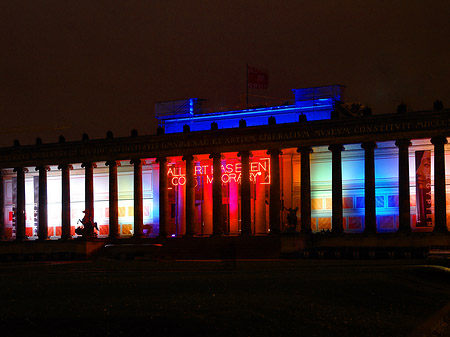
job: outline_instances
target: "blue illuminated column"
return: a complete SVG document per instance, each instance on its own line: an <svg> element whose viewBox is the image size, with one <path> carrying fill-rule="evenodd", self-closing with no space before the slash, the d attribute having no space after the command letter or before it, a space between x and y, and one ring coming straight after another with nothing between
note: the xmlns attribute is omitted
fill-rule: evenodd
<svg viewBox="0 0 450 337"><path fill-rule="evenodd" d="M410 207L409 174L409 152L408 148L412 145L409 139L401 139L403 140L398 140L394 143L399 149L399 158L398 156L399 164L399 220L399 232L411 232L410 219Z"/></svg>
<svg viewBox="0 0 450 337"><path fill-rule="evenodd" d="M280 213L281 209L280 190L280 176L279 159L279 155L282 153L280 149L271 149L266 152L270 155L271 178L270 191L269 214L269 225L271 234L279 234L281 230L280 229Z"/></svg>
<svg viewBox="0 0 450 337"><path fill-rule="evenodd" d="M74 168L69 164L62 164L57 167L61 170L62 194L62 212L61 235L61 240L68 240L72 238L71 233L71 226L70 219L71 221L70 202L70 170Z"/></svg>
<svg viewBox="0 0 450 337"><path fill-rule="evenodd" d="M374 150L377 146L375 142L366 142L361 144L361 146L365 151L365 224L364 233L376 233L377 229L376 220L376 208L375 185L375 171L374 154Z"/></svg>
<svg viewBox="0 0 450 337"><path fill-rule="evenodd" d="M167 230L169 222L169 207L168 190L167 167L167 157L160 157L155 160L159 163L159 225L159 237L166 237L168 234Z"/></svg>
<svg viewBox="0 0 450 337"><path fill-rule="evenodd" d="M47 171L50 171L50 168L47 166L39 166L35 168L39 173L39 195L38 216L39 228L38 232L38 236L39 240L48 240L48 211L47 204L48 206L47 197Z"/></svg>
<svg viewBox="0 0 450 337"><path fill-rule="evenodd" d="M222 235L224 231L223 226L222 203L222 194L221 165L221 161L222 155L219 153L214 153L209 156L213 159L213 187L212 185L213 193L212 197L213 199L213 229L212 236L218 236Z"/></svg>
<svg viewBox="0 0 450 337"><path fill-rule="evenodd" d="M242 151L237 154L241 157L241 221L241 235L251 235L251 207L250 184L250 163L249 165L250 151Z"/></svg>
<svg viewBox="0 0 450 337"><path fill-rule="evenodd" d="M117 170L117 166L120 166L120 161L116 161L112 160L113 161L107 161L106 164L109 168L109 237L114 239L120 236L119 230L118 211L118 185Z"/></svg>
<svg viewBox="0 0 450 337"><path fill-rule="evenodd" d="M6 240L5 239L5 231L4 212L4 195L3 180L3 176L1 170L0 172L0 241Z"/></svg>
<svg viewBox="0 0 450 337"><path fill-rule="evenodd" d="M143 222L143 202L142 179L142 163L143 163L142 159L133 159L130 163L134 165L134 223L134 227L133 236L136 238L142 238Z"/></svg>
<svg viewBox="0 0 450 337"><path fill-rule="evenodd" d="M342 167L341 152L345 149L343 145L339 144L334 144L329 146L329 149L332 153L332 233L343 233L343 213L342 190Z"/></svg>
<svg viewBox="0 0 450 337"><path fill-rule="evenodd" d="M301 186L301 232L306 233L311 233L311 192L310 169L310 153L313 152L310 146L303 146L296 149L301 155L301 170L300 174Z"/></svg>
<svg viewBox="0 0 450 337"><path fill-rule="evenodd" d="M434 232L448 232L446 221L446 202L445 179L445 160L444 145L447 144L447 139L444 137L432 137L431 142L434 146L434 186L435 208L435 221Z"/></svg>
<svg viewBox="0 0 450 337"><path fill-rule="evenodd" d="M181 158L186 162L186 183L185 187L186 189L185 198L186 198L185 202L186 206L186 231L185 236L193 236L195 233L194 229L195 213L195 192L194 161L194 157L191 155L186 155Z"/></svg>
<svg viewBox="0 0 450 337"><path fill-rule="evenodd" d="M15 215L16 223L16 241L20 241L27 240L26 234L25 223L25 173L27 169L22 167L14 168L14 172L17 172L17 195Z"/></svg>

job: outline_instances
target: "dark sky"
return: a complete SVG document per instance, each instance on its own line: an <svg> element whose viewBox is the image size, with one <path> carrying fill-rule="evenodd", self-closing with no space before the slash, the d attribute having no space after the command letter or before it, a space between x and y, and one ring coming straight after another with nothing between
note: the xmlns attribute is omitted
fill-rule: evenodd
<svg viewBox="0 0 450 337"><path fill-rule="evenodd" d="M245 90L245 63L266 68L269 73L269 90L253 93L272 97L292 99L291 89L332 84L346 85L345 101L358 101L372 107L375 114L393 112L402 100L413 110L430 109L434 100L441 99L446 107L450 107L450 0L368 1L353 0L281 1L248 0L232 1L159 0L147 1L75 1L0 0L0 109L2 120L0 127L0 146L10 146L16 137L24 144L32 144L38 135L46 142L56 142L59 134L64 134L67 140L80 140L84 131L92 138L104 138L107 130L112 130L115 136L129 136L131 128L137 128L140 134L154 134L156 124L153 115L155 102L193 97L206 98L212 107L238 105Z"/></svg>

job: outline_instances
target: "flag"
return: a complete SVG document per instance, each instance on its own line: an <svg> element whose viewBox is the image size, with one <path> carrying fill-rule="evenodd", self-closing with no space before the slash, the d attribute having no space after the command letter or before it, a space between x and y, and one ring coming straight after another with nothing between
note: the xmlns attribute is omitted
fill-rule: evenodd
<svg viewBox="0 0 450 337"><path fill-rule="evenodd" d="M268 87L268 75L267 71L251 66L247 66L247 81L248 89L267 89Z"/></svg>

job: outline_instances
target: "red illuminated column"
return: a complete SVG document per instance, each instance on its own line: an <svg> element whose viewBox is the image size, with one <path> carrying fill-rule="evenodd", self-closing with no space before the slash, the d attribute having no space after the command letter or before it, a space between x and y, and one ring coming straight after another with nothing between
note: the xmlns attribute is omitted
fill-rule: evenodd
<svg viewBox="0 0 450 337"><path fill-rule="evenodd" d="M301 155L301 231L305 233L311 233L311 193L310 170L310 154L312 151L311 147L307 146L303 146L296 149Z"/></svg>
<svg viewBox="0 0 450 337"><path fill-rule="evenodd" d="M280 190L280 179L279 156L281 153L281 149L271 149L266 152L270 155L271 178L270 191L269 214L269 225L271 234L280 234L280 213L281 209Z"/></svg>
<svg viewBox="0 0 450 337"><path fill-rule="evenodd" d="M168 188L167 167L167 157L159 157L156 161L158 162L160 167L159 170L159 237L166 237L168 234L169 212Z"/></svg>
<svg viewBox="0 0 450 337"><path fill-rule="evenodd" d="M250 152L248 151L242 151L237 154L241 157L241 235L252 235L251 224L251 207L250 184L250 162L249 164Z"/></svg>
<svg viewBox="0 0 450 337"><path fill-rule="evenodd" d="M187 155L182 158L186 163L186 186L185 184L186 191L185 195L186 201L185 199L186 205L186 231L185 236L193 236L195 233L194 229L195 221L195 188L194 165L194 157L191 155Z"/></svg>
<svg viewBox="0 0 450 337"><path fill-rule="evenodd" d="M445 178L445 158L444 145L447 144L447 139L444 137L432 137L431 142L434 146L434 186L435 208L435 221L434 232L448 232L446 221L446 201Z"/></svg>
<svg viewBox="0 0 450 337"><path fill-rule="evenodd" d="M329 149L332 153L332 232L337 233L343 233L343 214L342 191L342 167L341 152L345 149L343 145L339 144L334 144L329 146Z"/></svg>
<svg viewBox="0 0 450 337"><path fill-rule="evenodd" d="M57 167L61 170L62 192L62 215L61 236L61 240L68 240L72 238L71 233L71 226L70 219L71 221L70 202L70 170L72 169L72 165L68 164L62 164Z"/></svg>
<svg viewBox="0 0 450 337"><path fill-rule="evenodd" d="M401 232L408 232L411 230L410 223L410 197L409 174L409 152L408 148L411 144L410 140L406 139L401 140L397 140L395 144L399 149L398 166L399 170L398 174L399 176L399 229L397 229Z"/></svg>
<svg viewBox="0 0 450 337"><path fill-rule="evenodd" d="M47 172L51 169L47 166L39 166L35 168L39 173L39 194L38 217L39 225L38 236L39 240L48 240L48 214L47 203L48 205L47 198Z"/></svg>
<svg viewBox="0 0 450 337"><path fill-rule="evenodd" d="M5 232L4 213L4 195L3 180L3 176L1 170L0 172L0 241L6 240L5 239Z"/></svg>
<svg viewBox="0 0 450 337"><path fill-rule="evenodd" d="M130 163L134 165L134 229L133 236L136 238L141 238L143 229L143 202L142 179L142 165L143 161L140 159L133 159Z"/></svg>
<svg viewBox="0 0 450 337"><path fill-rule="evenodd" d="M223 233L222 206L222 186L221 161L221 157L222 157L220 153L216 153L209 155L213 160L213 197L213 235L222 235Z"/></svg>
<svg viewBox="0 0 450 337"><path fill-rule="evenodd" d="M376 233L377 229L376 222L376 207L375 184L375 171L374 154L374 150L377 146L375 142L366 142L361 144L361 146L365 151L365 226L364 233Z"/></svg>
<svg viewBox="0 0 450 337"><path fill-rule="evenodd" d="M109 168L109 238L118 238L120 235L119 231L118 210L118 189L117 166L120 166L120 161L107 161L106 164Z"/></svg>
<svg viewBox="0 0 450 337"><path fill-rule="evenodd" d="M86 213L90 216L92 223L94 220L94 190L93 185L94 187L93 176L93 170L96 166L96 164L91 162L87 162L80 165L85 168L85 209Z"/></svg>

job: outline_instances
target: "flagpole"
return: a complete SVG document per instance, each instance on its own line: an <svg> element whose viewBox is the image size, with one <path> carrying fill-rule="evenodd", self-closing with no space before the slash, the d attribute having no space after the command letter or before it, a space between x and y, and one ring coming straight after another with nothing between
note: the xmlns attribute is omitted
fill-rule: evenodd
<svg viewBox="0 0 450 337"><path fill-rule="evenodd" d="M246 107L248 110L248 99L249 95L248 84L248 62L246 65Z"/></svg>

